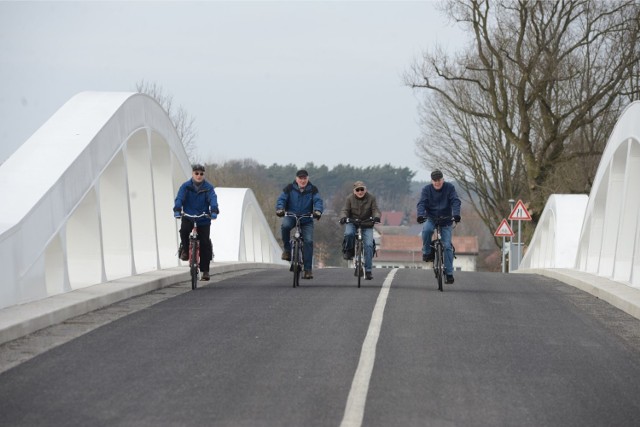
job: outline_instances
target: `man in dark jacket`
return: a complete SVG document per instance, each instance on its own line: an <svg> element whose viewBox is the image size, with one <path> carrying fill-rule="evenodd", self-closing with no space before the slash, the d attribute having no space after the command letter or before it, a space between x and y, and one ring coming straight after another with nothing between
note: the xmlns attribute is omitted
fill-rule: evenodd
<svg viewBox="0 0 640 427"><path fill-rule="evenodd" d="M309 180L308 173L306 170L298 170L294 182L286 186L278 198L276 204L276 215L283 218L281 229L284 248L281 259L291 261L291 255L290 232L295 226L295 218L288 216L285 217L285 212L287 212L299 215L311 213L316 220L319 220L323 211L323 202L320 196L319 191ZM304 279L312 279L313 251L313 236L314 224L312 218L303 218L300 223L302 231L302 236L304 240L303 249Z"/></svg>
<svg viewBox="0 0 640 427"><path fill-rule="evenodd" d="M436 170L431 173L432 183L425 186L422 190L421 197L417 205L417 222L423 224L422 234L423 246L422 252L424 262L433 261L433 255L431 252L431 239L435 226L435 218L447 218L441 221L441 236L445 252L445 257L444 264L447 284L454 283L453 270L453 252L451 243L452 235L452 224L454 220L457 224L461 219L460 214L461 202L453 184L444 181L443 174L440 170Z"/></svg>
<svg viewBox="0 0 640 427"><path fill-rule="evenodd" d="M362 233L365 251L364 255L365 279L370 281L373 277L372 274L372 262L374 242L373 235L373 229L374 223L379 223L381 214L378 208L375 196L368 192L364 182L360 181L356 181L353 185L353 192L346 198L344 207L341 212L340 224L346 224L344 233L343 248L343 257L348 260L353 259L354 253L354 244L356 228L353 223L348 222L349 219L356 219L362 221L367 221L362 224Z"/></svg>
<svg viewBox="0 0 640 427"><path fill-rule="evenodd" d="M200 250L200 270L202 274L201 280L206 281L210 279L209 270L213 252L210 239L210 231L211 219L216 219L219 212L216 193L212 184L206 181L204 176L205 170L204 166L196 163L192 168L192 178L181 185L176 197L173 210L176 218L182 218L180 231L181 245L180 259L186 262L189 258L188 247L189 235L193 227L193 219L182 217L182 212L192 215L209 214L211 218L203 217L196 220Z"/></svg>

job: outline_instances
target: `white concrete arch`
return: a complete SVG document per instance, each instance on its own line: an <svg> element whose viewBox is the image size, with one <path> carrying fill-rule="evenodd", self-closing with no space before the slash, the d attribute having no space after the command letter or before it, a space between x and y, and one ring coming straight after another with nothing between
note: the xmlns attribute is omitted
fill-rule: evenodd
<svg viewBox="0 0 640 427"><path fill-rule="evenodd" d="M252 191L246 188L216 188L221 213L218 218L212 222L211 232L215 261L244 261L271 263L279 263L282 250L270 229L266 220Z"/></svg>
<svg viewBox="0 0 640 427"><path fill-rule="evenodd" d="M640 196L640 119L640 102L636 101L626 108L617 123L609 139L598 168L586 210L578 250L575 268L581 271L594 274L640 287Z"/></svg>
<svg viewBox="0 0 640 427"><path fill-rule="evenodd" d="M176 189L190 174L190 165L174 127L164 111L152 98L139 93L83 92L72 98L62 107L0 167L0 197L3 201L0 211L0 268L4 275L0 289L0 307L23 303L79 288L152 270L178 266L178 260L175 256L178 240L175 221L170 214Z"/></svg>
<svg viewBox="0 0 640 427"><path fill-rule="evenodd" d="M617 122L604 150L589 197L582 195L552 195L549 199L519 269L538 268L568 268L640 287L640 102L636 101L625 109Z"/></svg>
<svg viewBox="0 0 640 427"><path fill-rule="evenodd" d="M525 269L530 268L573 268L575 261L584 215L588 200L588 195L576 195L554 194L548 199L527 251L522 260L519 268Z"/></svg>
<svg viewBox="0 0 640 427"><path fill-rule="evenodd" d="M5 201L0 208L0 268L4 276L0 284L0 308L18 304L145 272L178 266L177 249L179 242L178 223L171 214L175 196L181 184L191 176L191 169L184 149L170 120L162 108L151 97L136 93L83 92L75 96L62 107L0 167L0 200ZM217 261L238 261L279 263L280 249L250 189L216 188L222 213L212 226L212 241Z"/></svg>

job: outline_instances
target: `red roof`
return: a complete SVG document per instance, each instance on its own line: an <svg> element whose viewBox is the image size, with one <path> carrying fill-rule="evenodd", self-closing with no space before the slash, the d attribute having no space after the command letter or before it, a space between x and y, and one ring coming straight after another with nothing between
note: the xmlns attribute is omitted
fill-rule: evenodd
<svg viewBox="0 0 640 427"><path fill-rule="evenodd" d="M404 218L404 212L392 211L383 211L381 219L381 225L388 226L396 226L401 225Z"/></svg>
<svg viewBox="0 0 640 427"><path fill-rule="evenodd" d="M378 256L383 259L388 260L409 260L413 258L413 253L421 253L422 249L422 240L421 236L393 235L381 235L381 247L378 248ZM452 241L457 254L463 254L478 255L479 248L477 236L453 236Z"/></svg>

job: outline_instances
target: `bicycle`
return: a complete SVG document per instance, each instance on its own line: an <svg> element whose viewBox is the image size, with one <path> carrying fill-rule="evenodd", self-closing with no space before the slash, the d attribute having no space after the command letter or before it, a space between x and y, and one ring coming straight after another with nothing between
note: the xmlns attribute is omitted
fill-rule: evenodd
<svg viewBox="0 0 640 427"><path fill-rule="evenodd" d="M445 252L444 245L441 239L441 223L449 221L453 218L447 217L438 217L436 218L429 218L434 222L435 226L434 233L436 237L435 239L431 241L431 249L434 257L433 264L433 268L438 285L438 290L442 292L443 290L443 282L445 274L445 266L444 262ZM453 222L453 227L454 229L457 223ZM452 251L454 250L452 244Z"/></svg>
<svg viewBox="0 0 640 427"><path fill-rule="evenodd" d="M191 232L189 235L189 257L188 261L190 270L192 291L193 290L197 289L198 278L199 274L200 252L200 247L198 238L197 225L196 220L203 217L210 218L210 214L204 213L197 215L191 215L183 212L181 216L193 219L193 227Z"/></svg>
<svg viewBox="0 0 640 427"><path fill-rule="evenodd" d="M300 224L301 219L306 218L313 218L313 214L311 213L301 215L287 212L283 215L294 218L296 222L293 235L291 239L291 265L290 269L293 273L293 286L294 288L299 286L300 275L303 269L303 262L304 258L303 247L304 240L302 236L302 232Z"/></svg>
<svg viewBox="0 0 640 427"><path fill-rule="evenodd" d="M354 274L357 278L357 284L359 289L361 286L361 279L364 275L364 262L365 258L364 251L365 251L362 233L362 224L373 224L373 217L365 220L361 220L354 218L348 218L345 223L353 223L356 229L354 248L354 256L353 260L354 264Z"/></svg>

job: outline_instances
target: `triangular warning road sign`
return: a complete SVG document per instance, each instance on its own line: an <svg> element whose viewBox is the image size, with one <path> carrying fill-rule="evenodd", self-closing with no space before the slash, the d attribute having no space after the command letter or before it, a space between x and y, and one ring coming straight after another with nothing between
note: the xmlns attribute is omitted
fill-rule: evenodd
<svg viewBox="0 0 640 427"><path fill-rule="evenodd" d="M494 236L499 237L512 237L515 235L514 234L506 219L503 219L496 231L495 230Z"/></svg>
<svg viewBox="0 0 640 427"><path fill-rule="evenodd" d="M520 220L531 221L532 219L524 204L521 200L518 200L514 208L508 218L510 220Z"/></svg>

